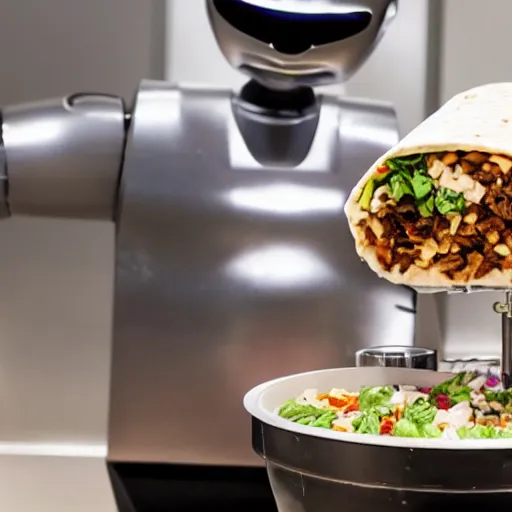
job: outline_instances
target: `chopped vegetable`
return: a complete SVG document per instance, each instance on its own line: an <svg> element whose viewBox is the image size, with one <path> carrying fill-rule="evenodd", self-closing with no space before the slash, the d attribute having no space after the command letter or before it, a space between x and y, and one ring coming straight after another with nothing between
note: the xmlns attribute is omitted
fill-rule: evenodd
<svg viewBox="0 0 512 512"><path fill-rule="evenodd" d="M377 167L376 171L378 172L376 173L383 174L388 173L390 170L389 166L385 165L380 165L382 166Z"/></svg>
<svg viewBox="0 0 512 512"><path fill-rule="evenodd" d="M370 210L370 205L373 195L375 188L375 183L373 179L370 179L365 185L359 200L360 207L364 210Z"/></svg>
<svg viewBox="0 0 512 512"><path fill-rule="evenodd" d="M496 387L500 382L500 381L496 376L492 376L486 381L485 385L486 387L491 388Z"/></svg>
<svg viewBox="0 0 512 512"><path fill-rule="evenodd" d="M478 424L472 427L462 427L457 430L457 433L460 439L472 439L495 438L497 437L497 433L496 429L491 426L486 426Z"/></svg>
<svg viewBox="0 0 512 512"><path fill-rule="evenodd" d="M374 411L369 411L367 412L363 412L355 421L354 419L353 425L355 432L362 434L367 434L378 435L380 431L380 419L378 414Z"/></svg>
<svg viewBox="0 0 512 512"><path fill-rule="evenodd" d="M357 434L391 436L407 438L485 439L512 439L512 389L503 389L500 379L494 376L479 376L472 372L465 372L456 375L436 386L429 388L410 386L364 386L358 394L338 389L318 395L315 390L307 390L295 400L288 400L279 410L279 416L302 425L332 430L343 433L352 432Z"/></svg>
<svg viewBox="0 0 512 512"><path fill-rule="evenodd" d="M407 157L401 157L395 158L386 162L386 165L392 169L395 170L402 168L422 169L426 170L427 168L424 154L419 154Z"/></svg>
<svg viewBox="0 0 512 512"><path fill-rule="evenodd" d="M436 415L436 408L422 397L406 408L404 414L404 418L413 422L417 425L423 425L432 423Z"/></svg>
<svg viewBox="0 0 512 512"><path fill-rule="evenodd" d="M429 438L438 438L442 436L442 432L440 428L438 426L431 424L427 424L422 426L421 432L422 436L420 437Z"/></svg>
<svg viewBox="0 0 512 512"><path fill-rule="evenodd" d="M404 173L400 172L391 176L390 181L391 194L394 200L398 202L405 196L408 195L412 196L414 195L412 187L410 181Z"/></svg>
<svg viewBox="0 0 512 512"><path fill-rule="evenodd" d="M418 210L421 216L426 218L427 217L431 217L434 213L435 203L434 196L431 195L426 199L417 203Z"/></svg>
<svg viewBox="0 0 512 512"><path fill-rule="evenodd" d="M328 428L330 428L333 420L334 420L337 414L332 411L318 408L311 405L305 405L297 403L295 400L290 400L284 404L279 411L279 415L284 418L300 424Z"/></svg>
<svg viewBox="0 0 512 512"><path fill-rule="evenodd" d="M502 390L496 391L488 390L484 393L486 401L490 402L494 401L506 406L512 403L512 388L507 390ZM493 388L496 386L492 386Z"/></svg>
<svg viewBox="0 0 512 512"><path fill-rule="evenodd" d="M436 401L437 408L441 410L446 410L450 409L450 399L448 396L443 394L440 394L435 397Z"/></svg>
<svg viewBox="0 0 512 512"><path fill-rule="evenodd" d="M449 400L449 407L465 401L469 401L472 389L467 385L475 376L475 374L463 372L453 378L437 386L433 387L430 393L432 397L436 397L439 395L446 395ZM446 404L446 399L442 398L440 402L437 403L439 408L439 403Z"/></svg>
<svg viewBox="0 0 512 512"><path fill-rule="evenodd" d="M368 410L378 406L384 406L388 404L390 400L394 393L394 388L390 386L385 386L381 387L363 387L360 392L359 397L359 406L361 411Z"/></svg>
<svg viewBox="0 0 512 512"><path fill-rule="evenodd" d="M434 179L429 175L425 155L419 154L411 157L390 159L383 165L377 166L376 173L366 184L359 199L360 206L364 210L370 210L370 204L378 184L386 181L389 186L392 199L396 202L401 201L404 197L409 196L413 198L421 216L425 218L433 216L436 210L442 215L447 215L455 213L462 213L465 209L465 199L463 194L445 187L438 187Z"/></svg>
<svg viewBox="0 0 512 512"><path fill-rule="evenodd" d="M331 411L326 411L328 412L324 412L324 414L319 417L314 419L310 426L324 428L330 429L333 421L336 417L336 413L335 413Z"/></svg>
<svg viewBox="0 0 512 512"><path fill-rule="evenodd" d="M420 431L417 425L413 422L405 418L402 418L397 422L393 431L393 435L397 437L421 437Z"/></svg>
<svg viewBox="0 0 512 512"><path fill-rule="evenodd" d="M447 215L453 213L462 213L465 208L465 203L464 194L455 192L446 188L441 187L437 192L435 199L435 206L439 213L443 215Z"/></svg>
<svg viewBox="0 0 512 512"><path fill-rule="evenodd" d="M415 171L413 176L411 180L411 183L414 194L415 200L421 200L430 194L433 188L433 179L426 174L420 171Z"/></svg>
<svg viewBox="0 0 512 512"><path fill-rule="evenodd" d="M379 435L391 435L393 431L395 423L395 421L393 417L386 417L381 420Z"/></svg>
<svg viewBox="0 0 512 512"><path fill-rule="evenodd" d="M378 171L378 174L373 176L373 180L375 184L375 185L379 185L385 182L389 178L390 174L389 167L388 170L386 172L382 172L382 173Z"/></svg>

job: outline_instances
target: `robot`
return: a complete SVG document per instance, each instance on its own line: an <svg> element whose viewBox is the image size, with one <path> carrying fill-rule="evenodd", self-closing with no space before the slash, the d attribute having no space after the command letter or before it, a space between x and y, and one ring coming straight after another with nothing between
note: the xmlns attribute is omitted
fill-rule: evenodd
<svg viewBox="0 0 512 512"><path fill-rule="evenodd" d="M143 81L130 109L119 98L100 94L75 94L62 98L2 109L0 215L30 215L105 220L116 223L116 262L111 379L108 467L119 511L197 510L206 505L228 510L277 510L264 469L251 447L250 422L241 406L244 393L257 383L286 374L328 367L352 365L356 351L375 345L414 345L415 297L413 291L378 280L357 258L343 211L344 199L360 175L399 138L394 109L377 102L315 95L313 87L345 81L365 62L397 12L397 0L206 0L206 6L217 42L227 61L249 79L240 92L180 87L163 82Z"/></svg>

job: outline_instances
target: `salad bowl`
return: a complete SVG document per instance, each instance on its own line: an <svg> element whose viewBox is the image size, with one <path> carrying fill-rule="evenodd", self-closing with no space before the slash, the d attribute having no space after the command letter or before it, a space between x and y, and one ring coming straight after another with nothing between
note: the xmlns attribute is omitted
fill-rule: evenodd
<svg viewBox="0 0 512 512"><path fill-rule="evenodd" d="M468 439L414 438L347 433L295 423L279 416L278 411L283 404L312 388L324 393L334 388L357 392L364 386L414 386L430 388L452 378L455 374L416 369L367 367L322 370L288 376L264 383L250 390L244 398L244 406L252 417L252 441L254 450L265 460L272 489L280 512L316 512L331 511L339 506L346 512L364 512L368 510L390 511L401 510L406 512L460 507L466 511L479 510L483 507L503 506L512 504L512 439Z"/></svg>

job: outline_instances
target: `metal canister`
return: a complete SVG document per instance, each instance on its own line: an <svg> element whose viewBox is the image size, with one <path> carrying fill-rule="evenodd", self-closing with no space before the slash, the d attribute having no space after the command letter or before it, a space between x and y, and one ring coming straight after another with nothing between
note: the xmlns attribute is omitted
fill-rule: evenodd
<svg viewBox="0 0 512 512"><path fill-rule="evenodd" d="M417 369L437 370L437 354L435 350L424 348L409 346L377 346L359 350L356 354L356 367L370 367L374 366L383 367L395 367Z"/></svg>

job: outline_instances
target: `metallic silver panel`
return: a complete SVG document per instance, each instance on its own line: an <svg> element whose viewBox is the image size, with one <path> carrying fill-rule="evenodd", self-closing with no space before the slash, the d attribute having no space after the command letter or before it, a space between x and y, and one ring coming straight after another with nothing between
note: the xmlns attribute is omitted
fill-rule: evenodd
<svg viewBox="0 0 512 512"><path fill-rule="evenodd" d="M8 201L8 187L7 166L5 150L2 139L0 134L0 220L7 218L10 216Z"/></svg>
<svg viewBox="0 0 512 512"><path fill-rule="evenodd" d="M333 84L348 80L367 59L373 51L396 14L398 7L398 0L326 0L322 2L295 2L296 12L342 13L367 12L373 16L367 28L358 34L344 39L344 34L340 32L340 40L327 44L319 45L297 55L280 53L271 46L248 35L229 24L218 12L213 0L205 0L211 25L214 32L218 45L231 66L275 89L286 89L302 85L316 86ZM280 9L280 0L261 0L257 2L247 1L272 9Z"/></svg>
<svg viewBox="0 0 512 512"><path fill-rule="evenodd" d="M283 375L320 368L353 365L355 350L374 345L412 345L414 328L413 292L380 280L358 259L343 211L344 200L363 171L398 139L394 110L376 103L323 98L317 130L307 157L295 168L264 167L252 157L234 119L230 91L180 90L163 83L145 81L139 93L133 115L122 179L117 255L113 357L109 441L109 460L213 464L252 465L261 463L251 450L250 421L241 404L245 392L257 383Z"/></svg>
<svg viewBox="0 0 512 512"><path fill-rule="evenodd" d="M93 94L78 94L67 98L61 98L5 108L3 112L3 137L5 148L9 186L8 197L11 214L111 220L114 212L119 174L123 155L125 135L123 101L117 97Z"/></svg>

